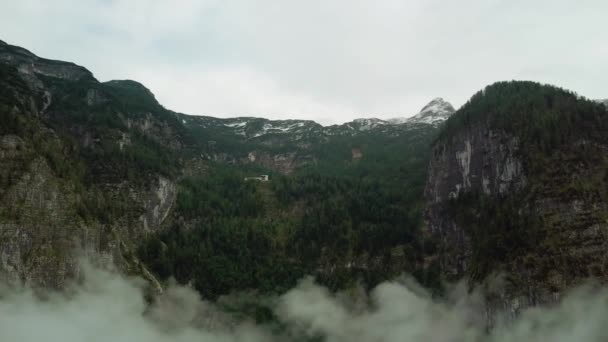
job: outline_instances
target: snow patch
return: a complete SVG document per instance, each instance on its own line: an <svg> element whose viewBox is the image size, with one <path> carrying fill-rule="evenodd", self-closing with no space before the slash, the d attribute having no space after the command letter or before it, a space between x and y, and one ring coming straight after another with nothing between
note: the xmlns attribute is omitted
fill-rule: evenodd
<svg viewBox="0 0 608 342"><path fill-rule="evenodd" d="M448 119L455 111L451 104L441 98L435 98L425 106L422 109L418 114L408 118L393 118L388 120L389 123L398 125L403 124L420 124L418 123L434 125L438 124Z"/></svg>
<svg viewBox="0 0 608 342"><path fill-rule="evenodd" d="M238 121L230 123L225 123L224 126L234 128L238 128L243 127L247 125L247 122L243 121Z"/></svg>

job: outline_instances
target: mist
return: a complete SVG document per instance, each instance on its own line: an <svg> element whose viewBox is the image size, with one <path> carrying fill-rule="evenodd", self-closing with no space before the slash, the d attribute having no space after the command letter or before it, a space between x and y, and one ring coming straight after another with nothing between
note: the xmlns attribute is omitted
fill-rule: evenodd
<svg viewBox="0 0 608 342"><path fill-rule="evenodd" d="M423 289L414 282L404 277L379 285L367 295L361 289L335 294L315 284L311 278L304 279L293 289L281 296L263 299L270 305L278 323L257 325L250 319L229 314L220 305L201 300L197 293L188 287L169 285L162 294L150 304L145 300L146 282L137 278L128 278L110 270L102 269L83 263L81 279L74 282L63 292L34 291L23 287L1 286L0 291L0 341L40 342L113 341L179 341L305 341L309 340L334 341L600 341L608 339L608 290L600 288L582 286L565 295L561 302L549 308L535 308L523 311L515 321L499 321L494 329L487 332L483 299L479 295L468 293L464 286L455 286L444 300L435 300Z"/></svg>

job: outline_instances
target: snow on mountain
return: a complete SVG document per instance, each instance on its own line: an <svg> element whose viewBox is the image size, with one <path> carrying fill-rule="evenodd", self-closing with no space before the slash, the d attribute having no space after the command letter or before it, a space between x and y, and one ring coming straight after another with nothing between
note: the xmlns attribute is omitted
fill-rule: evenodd
<svg viewBox="0 0 608 342"><path fill-rule="evenodd" d="M374 118L361 118L353 120L351 126L356 126L355 129L362 131L367 131L376 128L376 127L386 125L390 123L388 122L380 119Z"/></svg>
<svg viewBox="0 0 608 342"><path fill-rule="evenodd" d="M393 135L395 131L412 124L426 124L434 126L444 121L455 111L451 104L441 98L435 98L417 114L408 118L397 118L386 120L375 118L361 118L339 125L323 126L313 121L307 120L272 120L254 117L218 118L206 116L192 116L182 115L183 124L194 125L202 128L228 132L250 139L254 139L277 134L292 134L297 137L312 136L354 135L366 132L385 132Z"/></svg>
<svg viewBox="0 0 608 342"><path fill-rule="evenodd" d="M405 123L411 118L399 117L397 118L392 118L387 120L388 123L396 125L400 125Z"/></svg>
<svg viewBox="0 0 608 342"><path fill-rule="evenodd" d="M441 98L435 98L425 106L422 109L418 114L408 118L398 118L390 119L389 122L393 124L404 124L421 123L435 125L447 120L455 111L452 105L448 102Z"/></svg>

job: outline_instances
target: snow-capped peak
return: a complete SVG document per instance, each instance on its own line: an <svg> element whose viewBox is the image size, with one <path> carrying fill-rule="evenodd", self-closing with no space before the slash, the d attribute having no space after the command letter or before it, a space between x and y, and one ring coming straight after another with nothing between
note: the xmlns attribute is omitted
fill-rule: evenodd
<svg viewBox="0 0 608 342"><path fill-rule="evenodd" d="M388 121L394 124L412 123L416 123L437 124L444 121L456 111L451 104L443 99L439 97L434 99L422 108L422 110L417 114L409 118L397 118L391 119Z"/></svg>
<svg viewBox="0 0 608 342"><path fill-rule="evenodd" d="M429 103L420 111L419 115L425 113L432 113L437 115L441 115L450 114L454 112L453 106L442 98L439 97L434 99Z"/></svg>

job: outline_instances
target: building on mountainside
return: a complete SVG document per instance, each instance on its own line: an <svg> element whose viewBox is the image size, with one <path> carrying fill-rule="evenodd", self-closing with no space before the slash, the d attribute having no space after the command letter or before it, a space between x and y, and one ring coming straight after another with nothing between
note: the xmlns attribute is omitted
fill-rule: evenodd
<svg viewBox="0 0 608 342"><path fill-rule="evenodd" d="M254 181L268 182L269 180L269 175L259 175L261 176L253 177L245 177L244 181L256 180Z"/></svg>

